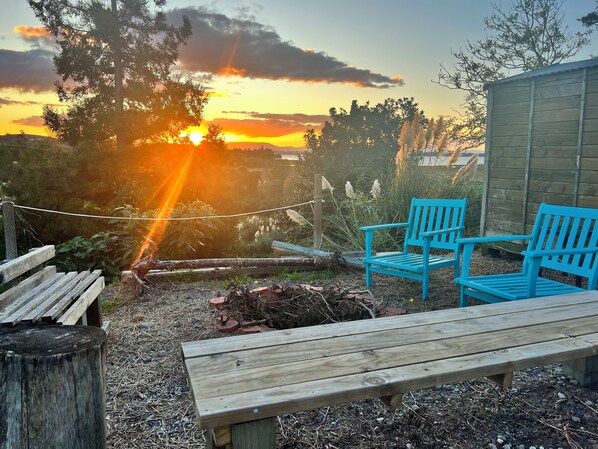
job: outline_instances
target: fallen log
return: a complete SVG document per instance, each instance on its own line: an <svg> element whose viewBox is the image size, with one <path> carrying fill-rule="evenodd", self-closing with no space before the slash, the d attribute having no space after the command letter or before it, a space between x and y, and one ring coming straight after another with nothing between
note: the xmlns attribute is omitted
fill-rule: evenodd
<svg viewBox="0 0 598 449"><path fill-rule="evenodd" d="M274 268L289 267L315 268L326 269L338 263L339 259L337 255L330 255L328 256L292 257L264 258L225 258L203 259L177 260L169 260L165 261L146 259L141 261L132 268L132 275L136 280L144 285L143 282L147 274L151 274L151 271L172 271L184 269L225 268L274 267Z"/></svg>

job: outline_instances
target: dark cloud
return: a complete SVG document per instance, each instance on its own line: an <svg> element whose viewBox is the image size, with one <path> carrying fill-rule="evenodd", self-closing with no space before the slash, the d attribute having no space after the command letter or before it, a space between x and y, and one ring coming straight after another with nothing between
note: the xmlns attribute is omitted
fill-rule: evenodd
<svg viewBox="0 0 598 449"><path fill-rule="evenodd" d="M31 101L15 100L8 98L4 98L0 97L0 107L4 106L21 105L27 105L25 106L34 105L40 105L45 104L35 101ZM58 105L54 105L52 106L56 106Z"/></svg>
<svg viewBox="0 0 598 449"><path fill-rule="evenodd" d="M243 114L254 118L268 120L276 120L285 121L302 125L323 125L325 121L331 118L327 115L314 115L299 113L290 113L286 114L276 113L263 113L252 111L224 111L225 113L238 114Z"/></svg>
<svg viewBox="0 0 598 449"><path fill-rule="evenodd" d="M43 117L39 116L30 116L28 117L12 120L11 123L25 126L40 127L44 127L44 121Z"/></svg>
<svg viewBox="0 0 598 449"><path fill-rule="evenodd" d="M54 67L51 52L43 49L35 49L27 51L16 51L4 49L0 49L0 89L9 88L13 88L22 91L44 92L54 90L53 82L57 77L54 71Z"/></svg>
<svg viewBox="0 0 598 449"><path fill-rule="evenodd" d="M187 15L193 26L193 36L180 50L179 61L181 68L193 72L204 72L253 78L321 83L342 83L365 87L386 88L404 84L400 77L393 78L363 69L355 68L324 53L301 49L290 42L282 40L276 31L251 19L236 19L201 8L188 8L171 10L167 15L171 22L182 23L182 15Z"/></svg>

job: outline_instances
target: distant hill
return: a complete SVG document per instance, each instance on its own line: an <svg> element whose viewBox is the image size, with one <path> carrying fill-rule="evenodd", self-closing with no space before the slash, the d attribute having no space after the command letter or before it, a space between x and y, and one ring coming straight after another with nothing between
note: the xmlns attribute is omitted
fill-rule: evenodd
<svg viewBox="0 0 598 449"><path fill-rule="evenodd" d="M9 145L21 145L35 142L39 142L54 141L55 139L44 135L26 134L21 133L17 134L8 134L0 135L0 144Z"/></svg>
<svg viewBox="0 0 598 449"><path fill-rule="evenodd" d="M300 154L306 151L306 148L302 147L284 147L275 145L265 142L228 142L228 147L232 149L236 148L244 150L256 150L263 147L269 149L278 154Z"/></svg>

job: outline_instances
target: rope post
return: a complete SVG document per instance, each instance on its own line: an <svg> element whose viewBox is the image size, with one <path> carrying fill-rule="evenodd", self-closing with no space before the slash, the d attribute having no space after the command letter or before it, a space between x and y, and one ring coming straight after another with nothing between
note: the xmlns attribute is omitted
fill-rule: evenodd
<svg viewBox="0 0 598 449"><path fill-rule="evenodd" d="M314 249L320 249L322 242L322 174L314 174L314 212L313 229Z"/></svg>
<svg viewBox="0 0 598 449"><path fill-rule="evenodd" d="M11 260L17 258L18 253L17 250L17 243L14 210L14 204L11 198L7 197L2 199L1 205L2 209L5 240L6 260Z"/></svg>

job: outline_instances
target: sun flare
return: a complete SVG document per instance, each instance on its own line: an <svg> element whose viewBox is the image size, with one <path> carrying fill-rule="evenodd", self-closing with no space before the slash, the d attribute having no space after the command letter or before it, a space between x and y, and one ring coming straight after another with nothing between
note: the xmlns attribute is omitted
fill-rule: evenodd
<svg viewBox="0 0 598 449"><path fill-rule="evenodd" d="M189 133L188 138L193 144L197 146L198 145L200 144L203 138L203 134L199 131L196 130Z"/></svg>

